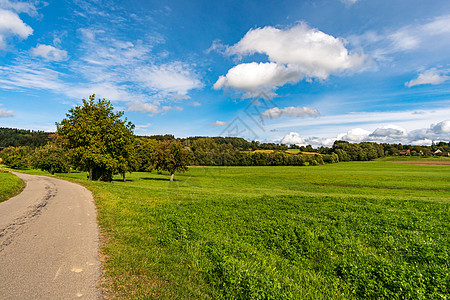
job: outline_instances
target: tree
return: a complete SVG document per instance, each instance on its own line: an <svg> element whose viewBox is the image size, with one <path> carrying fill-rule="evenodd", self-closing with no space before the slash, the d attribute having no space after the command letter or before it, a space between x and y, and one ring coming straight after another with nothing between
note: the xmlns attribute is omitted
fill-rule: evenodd
<svg viewBox="0 0 450 300"><path fill-rule="evenodd" d="M69 151L71 155L73 165L81 170L89 172L88 179L93 180L112 181L112 174L122 174L125 181L125 173L132 170L134 163L134 150L133 143L134 137L133 133L134 125L126 119L122 120L123 112L115 112L112 104L108 100L102 99L95 100L95 95L91 95L88 100L83 99L83 105L70 109L65 118L60 123L56 123L58 136L63 147Z"/></svg>
<svg viewBox="0 0 450 300"><path fill-rule="evenodd" d="M32 164L34 168L38 168L43 171L47 171L52 174L57 173L69 172L70 168L69 157L66 150L63 149L54 145L48 144L48 145L38 148L35 152L32 157Z"/></svg>
<svg viewBox="0 0 450 300"><path fill-rule="evenodd" d="M170 181L173 181L175 171L176 172L184 172L188 170L187 166L192 158L192 151L184 149L180 141L170 141L166 140L161 143L155 150L153 157L153 165L155 169L167 171L171 174Z"/></svg>
<svg viewBox="0 0 450 300"><path fill-rule="evenodd" d="M134 171L145 172L150 172L153 168L153 157L155 149L160 143L158 140L152 138L146 137L137 137L135 140L134 146L136 153L136 164L134 167Z"/></svg>
<svg viewBox="0 0 450 300"><path fill-rule="evenodd" d="M2 158L2 162L9 167L15 169L24 169L30 167L30 160L32 152L31 148L26 146L14 147L11 146L4 149L0 152L0 157Z"/></svg>

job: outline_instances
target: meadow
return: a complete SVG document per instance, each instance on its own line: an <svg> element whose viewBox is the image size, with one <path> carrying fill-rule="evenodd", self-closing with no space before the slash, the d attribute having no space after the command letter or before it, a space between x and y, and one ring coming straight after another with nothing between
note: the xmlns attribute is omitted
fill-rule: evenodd
<svg viewBox="0 0 450 300"><path fill-rule="evenodd" d="M450 292L450 222L450 167L395 164L387 161L343 163L310 167L192 167L184 174L176 174L174 183L168 182L168 174L136 173L127 176L128 182L121 182L119 177L111 183L86 181L86 173L61 174L57 176L80 182L93 191L99 214L99 222L102 232L102 255L105 271L103 284L108 298L151 299L361 299L369 298L404 299L448 299Z"/></svg>
<svg viewBox="0 0 450 300"><path fill-rule="evenodd" d="M19 178L1 169L0 170L0 202L2 202L20 193L20 192L23 188L25 185Z"/></svg>

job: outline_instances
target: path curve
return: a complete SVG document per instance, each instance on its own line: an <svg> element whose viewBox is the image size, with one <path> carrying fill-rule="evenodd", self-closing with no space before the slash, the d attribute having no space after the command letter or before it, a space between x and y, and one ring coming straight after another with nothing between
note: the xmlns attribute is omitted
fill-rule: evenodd
<svg viewBox="0 0 450 300"><path fill-rule="evenodd" d="M24 174L12 172L26 182L26 186L22 193L0 204L0 299L102 299L99 287L101 274L101 267L98 255L99 245L99 237L96 219L96 211L92 195L86 188L74 183L50 177Z"/></svg>

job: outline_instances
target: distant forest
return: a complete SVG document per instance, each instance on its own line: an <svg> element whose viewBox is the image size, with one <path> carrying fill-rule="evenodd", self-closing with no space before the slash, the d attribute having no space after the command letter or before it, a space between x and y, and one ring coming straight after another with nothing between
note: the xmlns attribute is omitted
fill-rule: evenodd
<svg viewBox="0 0 450 300"><path fill-rule="evenodd" d="M169 140L177 140L181 142L183 147L192 152L191 165L217 166L277 166L288 165L292 166L315 165L345 161L366 161L386 156L397 156L401 155L418 156L428 156L441 155L450 156L450 142L440 142L431 146L417 146L368 142L363 142L356 144L345 141L336 141L332 147L324 147L314 148L310 146L287 145L274 143L261 143L257 141L250 141L237 137L191 137L178 139L172 135L135 136L135 164L134 171L147 171L152 169L151 158L154 151L161 142ZM0 151L5 150L4 153L11 149L7 147L22 147L27 148L26 152L32 152L36 149L52 142L55 138L56 134L40 131L35 131L5 128L0 128Z"/></svg>
<svg viewBox="0 0 450 300"><path fill-rule="evenodd" d="M23 146L34 147L38 147L46 145L49 141L49 137L52 133L45 132L41 131L35 131L19 129L4 128L0 128L0 149L12 146L15 147Z"/></svg>

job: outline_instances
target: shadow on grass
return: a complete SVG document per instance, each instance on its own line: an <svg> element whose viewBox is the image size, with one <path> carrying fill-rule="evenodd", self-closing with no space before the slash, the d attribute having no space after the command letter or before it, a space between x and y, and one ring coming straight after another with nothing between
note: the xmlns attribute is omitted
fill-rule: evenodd
<svg viewBox="0 0 450 300"><path fill-rule="evenodd" d="M139 179L141 180L145 180L160 181L170 181L170 178L157 178L147 177L143 177ZM174 179L174 181L177 181L177 179Z"/></svg>

